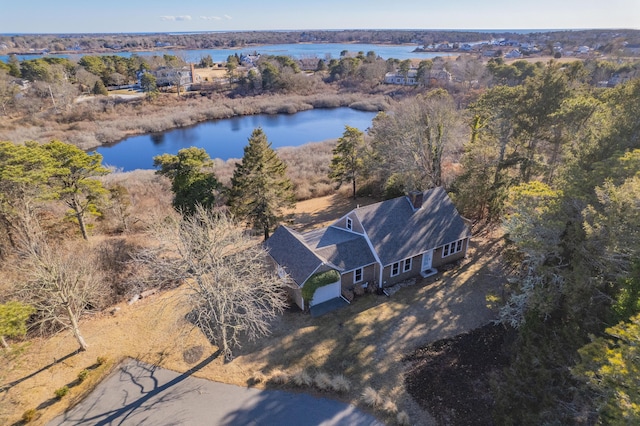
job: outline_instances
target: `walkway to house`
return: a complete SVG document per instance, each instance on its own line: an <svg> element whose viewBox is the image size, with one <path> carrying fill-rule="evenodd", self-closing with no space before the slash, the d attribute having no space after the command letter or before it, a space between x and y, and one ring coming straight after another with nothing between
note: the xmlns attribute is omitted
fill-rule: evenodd
<svg viewBox="0 0 640 426"><path fill-rule="evenodd" d="M96 387L91 394L70 411L52 421L48 425L138 425L143 424L166 425L170 424L211 425L369 425L382 426L381 422L350 405L332 400L308 395L281 391L256 389L218 383L155 367L136 360L129 360Z"/></svg>

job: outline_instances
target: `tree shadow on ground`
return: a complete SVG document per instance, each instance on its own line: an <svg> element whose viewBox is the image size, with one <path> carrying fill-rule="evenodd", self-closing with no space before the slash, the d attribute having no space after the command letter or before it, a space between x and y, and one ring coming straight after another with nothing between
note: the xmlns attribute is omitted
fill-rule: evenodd
<svg viewBox="0 0 640 426"><path fill-rule="evenodd" d="M30 374L18 379L4 385L0 386L0 393L5 392L17 385L47 370L56 365L65 361L75 355L79 353L79 349L66 355L61 358L55 360L51 363Z"/></svg>
<svg viewBox="0 0 640 426"><path fill-rule="evenodd" d="M261 392L242 407L228 413L220 423L222 425L268 425L307 424L367 426L383 425L373 417L357 409L351 405L305 394L296 393L294 397L290 392L270 390Z"/></svg>
<svg viewBox="0 0 640 426"><path fill-rule="evenodd" d="M125 392L125 400L123 405L116 409L96 413L92 412L101 395L81 413L73 413L73 409L64 415L57 424L72 424L77 425L81 424L102 425L121 424L134 421L131 416L145 412L150 412L160 404L179 399L180 395L169 391L174 387L208 365L220 355L220 351L217 351L190 369L161 385L155 374L157 367L146 364L139 361L133 361L137 367L142 369L144 373L136 376L131 373L127 368L120 368L120 381L133 383L135 388L139 389L139 398L135 392L131 394ZM135 420L135 422L144 423L144 421Z"/></svg>

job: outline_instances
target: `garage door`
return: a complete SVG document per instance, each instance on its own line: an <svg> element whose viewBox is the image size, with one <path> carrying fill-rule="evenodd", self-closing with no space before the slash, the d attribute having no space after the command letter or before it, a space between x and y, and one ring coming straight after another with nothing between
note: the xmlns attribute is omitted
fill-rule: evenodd
<svg viewBox="0 0 640 426"><path fill-rule="evenodd" d="M336 282L337 283L330 284L317 288L311 301L309 306L313 306L335 298L340 297L341 293L341 285L340 281Z"/></svg>

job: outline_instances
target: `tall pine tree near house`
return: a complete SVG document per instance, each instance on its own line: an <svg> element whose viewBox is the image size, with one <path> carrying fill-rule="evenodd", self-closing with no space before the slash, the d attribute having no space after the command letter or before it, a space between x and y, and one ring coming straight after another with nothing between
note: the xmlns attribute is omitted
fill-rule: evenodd
<svg viewBox="0 0 640 426"><path fill-rule="evenodd" d="M356 198L356 179L360 177L364 170L364 164L363 160L364 150L364 134L359 129L345 125L345 131L342 137L338 139L338 142L333 151L333 157L330 166L329 178L336 182L339 186L343 183L347 182L352 184L353 194L354 201Z"/></svg>
<svg viewBox="0 0 640 426"><path fill-rule="evenodd" d="M276 154L262 129L256 128L249 139L249 143L244 149L244 155L241 163L237 163L231 182L231 187L229 195L229 205L232 213L240 220L244 220L256 230L264 233L265 241L269 236L270 230L278 224L284 217L283 208L292 208L295 204L293 185L286 175L286 166Z"/></svg>

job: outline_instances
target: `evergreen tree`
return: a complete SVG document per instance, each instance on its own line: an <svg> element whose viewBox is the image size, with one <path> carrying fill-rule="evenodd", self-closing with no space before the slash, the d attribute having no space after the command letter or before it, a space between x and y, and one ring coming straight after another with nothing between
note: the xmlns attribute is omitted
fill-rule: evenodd
<svg viewBox="0 0 640 426"><path fill-rule="evenodd" d="M363 153L364 155L364 134L359 129L345 125L345 131L333 151L333 157L330 166L330 172L329 177L340 186L343 182L352 183L353 193L353 198L356 199L356 181L359 176L364 170Z"/></svg>
<svg viewBox="0 0 640 426"><path fill-rule="evenodd" d="M158 92L157 84L157 80L155 76L145 71L140 78L140 82L142 90L149 96L153 96L154 94Z"/></svg>
<svg viewBox="0 0 640 426"><path fill-rule="evenodd" d="M262 128L254 129L248 144L244 149L244 155L241 163L237 163L231 182L229 205L233 213L239 218L244 220L255 229L263 232L265 240L269 237L270 229L283 219L283 208L295 206L295 201L291 182L286 175L286 166L271 147Z"/></svg>
<svg viewBox="0 0 640 426"><path fill-rule="evenodd" d="M68 217L77 223L84 239L88 240L87 225L86 220L88 216L101 216L98 205L101 200L107 193L101 182L95 178L111 172L102 165L102 156L97 153L89 154L73 145L55 140L38 147L50 156L56 169L50 180L50 184L56 193L55 198L62 200L70 209Z"/></svg>
<svg viewBox="0 0 640 426"><path fill-rule="evenodd" d="M156 173L167 177L171 180L174 196L173 205L175 209L186 215L191 215L198 204L208 209L214 205L216 192L220 186L212 169L213 163L205 149L194 147L179 150L177 155L165 154L154 157L154 166L160 168Z"/></svg>
<svg viewBox="0 0 640 426"><path fill-rule="evenodd" d="M28 305L15 301L11 301L4 304L0 304L0 343L5 349L9 349L9 346L4 337L16 337L25 335L27 330L26 323L30 315L34 312L34 308Z"/></svg>
<svg viewBox="0 0 640 426"><path fill-rule="evenodd" d="M92 92L96 95L102 95L106 96L108 95L108 91L101 79L100 81L98 79L94 85Z"/></svg>

